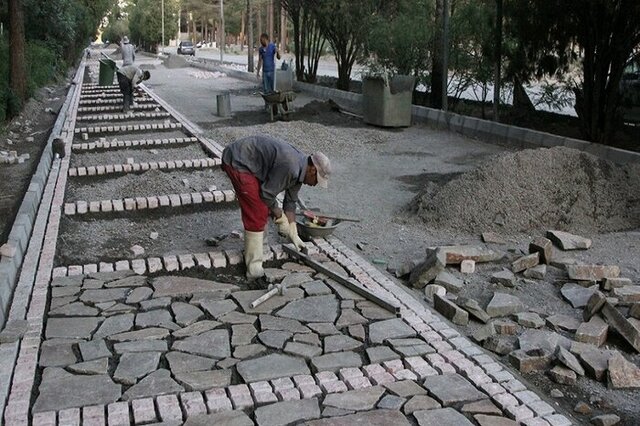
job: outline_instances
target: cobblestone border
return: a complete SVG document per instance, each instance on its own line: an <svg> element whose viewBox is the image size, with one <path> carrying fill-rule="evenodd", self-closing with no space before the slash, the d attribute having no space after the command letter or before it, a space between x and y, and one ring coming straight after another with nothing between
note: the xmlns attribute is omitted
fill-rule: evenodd
<svg viewBox="0 0 640 426"><path fill-rule="evenodd" d="M212 192L207 191L201 192L174 194L154 196L92 201L81 201L69 202L64 204L64 214L68 216L101 213L105 213L129 211L136 211L168 207L171 208L183 207L188 205L192 205L214 203L216 204L233 202L236 198L234 190L217 190Z"/></svg>
<svg viewBox="0 0 640 426"><path fill-rule="evenodd" d="M123 140L105 141L107 140L85 143L77 143L72 145L72 151L76 151L80 152L83 151L108 150L116 148L126 148L142 146L142 147L194 143L200 141L195 137L182 137L180 138L158 139L128 140Z"/></svg>
<svg viewBox="0 0 640 426"><path fill-rule="evenodd" d="M50 203L40 205L40 214L45 217L39 217L45 235L37 237L43 238L42 249L33 254L37 259L33 263L35 278L21 283L20 294L23 300L15 300L10 310L26 312L26 332L21 340L14 343L16 356L10 357L16 361L8 366L2 365L13 369L9 392L6 401L2 398L4 424L8 426L28 424L32 391L34 385L50 278L54 259L61 212L63 203L73 135L73 130L81 91L76 89L81 85L85 64L84 59L79 66L73 82L75 90L68 97L69 105L59 137L65 141L65 158L56 160L56 173L49 173L47 180L47 197L51 197ZM16 317L21 316L16 312Z"/></svg>
<svg viewBox="0 0 640 426"><path fill-rule="evenodd" d="M156 161L136 163L114 164L91 166L73 167L69 168L68 172L69 176L78 177L117 174L121 174L134 173L142 171L172 169L208 168L221 166L222 162L219 158L206 158L179 160Z"/></svg>
<svg viewBox="0 0 640 426"><path fill-rule="evenodd" d="M101 105L122 105L122 101L121 96L118 98L108 99L100 100L100 101L93 99L89 99L80 101L80 106ZM141 104L147 104L153 102L153 100L145 97L146 98L136 98L136 103Z"/></svg>
<svg viewBox="0 0 640 426"><path fill-rule="evenodd" d="M119 133L120 132L146 131L151 130L173 130L182 128L182 123L147 123L143 124L106 126L99 126L81 127L75 129L75 134L82 134L84 140L85 136L92 134Z"/></svg>
<svg viewBox="0 0 640 426"><path fill-rule="evenodd" d="M88 113L111 112L115 112L122 111L122 107L117 105L112 105L110 106L103 106L89 107L85 106L78 109L78 112L84 114ZM157 105L146 103L148 104L139 104L131 109L134 111L139 110L148 110L157 108Z"/></svg>
<svg viewBox="0 0 640 426"><path fill-rule="evenodd" d="M103 121L126 120L144 118L168 118L172 116L167 112L160 111L156 112L135 112L134 110L133 114L126 114L122 113L116 114L96 114L84 115L77 118L77 122L86 121Z"/></svg>

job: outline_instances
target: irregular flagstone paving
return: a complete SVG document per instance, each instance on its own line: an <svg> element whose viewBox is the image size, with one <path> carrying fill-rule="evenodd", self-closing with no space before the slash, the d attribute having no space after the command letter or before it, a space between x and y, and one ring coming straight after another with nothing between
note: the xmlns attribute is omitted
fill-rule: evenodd
<svg viewBox="0 0 640 426"><path fill-rule="evenodd" d="M58 410L156 399L156 404L175 394L175 408L190 406L184 395L193 395L200 407L192 417L187 409L187 424L244 424L274 425L301 422L320 425L356 423L379 424L459 425L474 424L474 415L493 415L500 419L528 418L543 421L529 401L510 394L507 389L525 389L519 381L470 342L425 310L427 324L406 310L400 318L318 273L290 271L298 264L290 261L281 265L280 281L294 275L292 288L256 309L249 306L264 290L246 290L236 284L177 276L148 277L118 272L85 275L74 279L76 291L63 292L64 303L49 312L43 345L40 365L43 377L32 411L41 415ZM50 288L65 288L69 277L53 278ZM249 415L221 415L228 410L250 408ZM73 383L73 389L53 391L55 383ZM76 310L84 311L95 308L95 315L77 318ZM114 314L109 311L116 305L129 312ZM328 265L335 264L324 256L317 257ZM128 291L101 292L106 289L124 289ZM154 411L156 421L164 419ZM88 291L92 301L82 296Z"/></svg>

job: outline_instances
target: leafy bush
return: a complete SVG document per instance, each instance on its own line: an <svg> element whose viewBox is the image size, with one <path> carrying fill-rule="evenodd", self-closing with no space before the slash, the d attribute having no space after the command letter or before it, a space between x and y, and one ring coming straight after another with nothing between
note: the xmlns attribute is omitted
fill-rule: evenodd
<svg viewBox="0 0 640 426"><path fill-rule="evenodd" d="M26 48L28 95L31 97L38 88L50 83L60 75L66 65L47 44L39 41L29 41Z"/></svg>

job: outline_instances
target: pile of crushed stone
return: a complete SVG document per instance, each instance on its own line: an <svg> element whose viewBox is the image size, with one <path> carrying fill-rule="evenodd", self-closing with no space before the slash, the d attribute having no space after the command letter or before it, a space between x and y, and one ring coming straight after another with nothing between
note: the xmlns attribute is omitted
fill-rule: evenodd
<svg viewBox="0 0 640 426"><path fill-rule="evenodd" d="M534 149L499 155L482 164L475 170L462 174L442 185L430 183L411 203L411 208L429 226L477 233L492 230L517 233L551 228L579 232L609 232L640 228L640 164L619 165L577 150L561 147L547 149Z"/></svg>
<svg viewBox="0 0 640 426"><path fill-rule="evenodd" d="M163 64L166 68L171 69L184 68L189 66L189 65L186 58L179 55L170 54L163 62Z"/></svg>
<svg viewBox="0 0 640 426"><path fill-rule="evenodd" d="M279 122L247 126L240 126L219 127L210 131L209 136L221 144L226 145L237 139L258 134L266 134L284 140L306 152L322 151L347 155L352 152L354 146L369 146L372 151L376 145L386 143L392 135L381 130L358 127L336 127L304 121Z"/></svg>

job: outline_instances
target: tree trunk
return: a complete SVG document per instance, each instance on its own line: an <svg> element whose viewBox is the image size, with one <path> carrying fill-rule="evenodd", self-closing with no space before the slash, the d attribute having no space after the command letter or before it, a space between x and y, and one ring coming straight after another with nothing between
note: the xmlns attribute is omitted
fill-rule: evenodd
<svg viewBox="0 0 640 426"><path fill-rule="evenodd" d="M494 43L495 47L494 78L493 114L493 121L499 121L499 106L500 102L501 80L502 49L503 10L503 0L496 0L496 12L495 35ZM484 114L484 102L483 104L483 116Z"/></svg>
<svg viewBox="0 0 640 426"><path fill-rule="evenodd" d="M444 37L443 25L444 7L444 0L436 0L435 19L435 33L433 41L433 53L431 79L431 88L430 99L432 108L440 109L442 108L443 90L443 81L444 77L443 73L444 53L443 49Z"/></svg>
<svg viewBox="0 0 640 426"><path fill-rule="evenodd" d="M240 46L241 52L244 48L245 36L245 14L244 11L241 15L241 22L240 41Z"/></svg>
<svg viewBox="0 0 640 426"><path fill-rule="evenodd" d="M258 2L258 6L256 10L257 34L259 38L263 33L262 18L262 6L261 2Z"/></svg>
<svg viewBox="0 0 640 426"><path fill-rule="evenodd" d="M253 73L254 71L254 50L253 46L254 42L253 29L253 16L252 18L253 13L251 4L251 0L247 0L247 15L248 31L247 40L248 50L247 48L248 56L248 72Z"/></svg>
<svg viewBox="0 0 640 426"><path fill-rule="evenodd" d="M526 114L530 113L535 112L535 107L531 101L520 79L516 77L513 82L514 86L513 91L513 106L516 112Z"/></svg>
<svg viewBox="0 0 640 426"><path fill-rule="evenodd" d="M269 35L270 39L275 39L274 34L274 7L273 0L268 0L267 11L267 32Z"/></svg>
<svg viewBox="0 0 640 426"><path fill-rule="evenodd" d="M10 41L10 45L9 49L10 55L10 87L13 95L17 97L21 104L26 100L26 86L25 41L23 8L21 0L9 0Z"/></svg>
<svg viewBox="0 0 640 426"><path fill-rule="evenodd" d="M286 13L283 8L280 15L280 37L281 49L283 53L288 53L287 45L288 45L287 19Z"/></svg>

